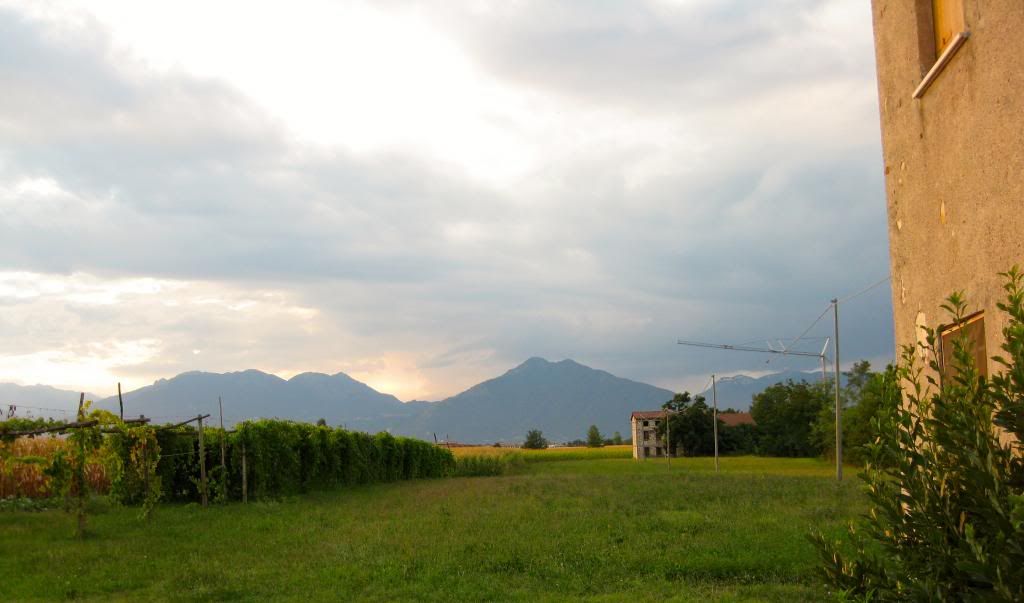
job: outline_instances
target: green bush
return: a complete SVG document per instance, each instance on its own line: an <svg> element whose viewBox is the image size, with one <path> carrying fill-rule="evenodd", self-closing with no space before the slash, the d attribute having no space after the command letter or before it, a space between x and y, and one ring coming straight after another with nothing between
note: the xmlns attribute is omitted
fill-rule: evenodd
<svg viewBox="0 0 1024 603"><path fill-rule="evenodd" d="M932 375L940 375L934 331L927 331L927 343L921 346L932 372L926 375L917 360L917 349L905 347L897 373L905 387L906 402L884 410L875 424L876 438L868 448L869 461L861 477L867 485L871 511L857 526L851 526L847 542L829 542L819 533L812 537L824 559L824 575L835 588L859 598L886 600L950 601L1024 601L1024 462L1021 445L1024 436L1024 278L1016 267L1006 274L1008 301L998 307L1009 315L1002 347L1007 356L994 358L1002 370L989 380L975 368L966 335L953 342L953 366L947 368L941 385ZM960 294L953 294L944 307L958 324L962 323L966 306ZM1015 438L1011 443L1002 440L996 426Z"/></svg>

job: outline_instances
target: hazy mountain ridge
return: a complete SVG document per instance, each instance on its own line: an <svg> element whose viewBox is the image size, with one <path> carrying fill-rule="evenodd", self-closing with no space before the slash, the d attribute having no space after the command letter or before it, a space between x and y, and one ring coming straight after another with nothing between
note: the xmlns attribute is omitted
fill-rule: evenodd
<svg viewBox="0 0 1024 603"><path fill-rule="evenodd" d="M73 418L77 408L81 392L60 389L47 385L32 385L26 386L9 383L0 383L0 415L6 416L10 404L18 407L17 416L51 416L55 418ZM97 400L95 394L85 393L85 400Z"/></svg>
<svg viewBox="0 0 1024 603"><path fill-rule="evenodd" d="M218 395L223 399L225 422L230 425L246 419L275 417L311 422L323 417L329 424L370 432L384 431L431 440L435 437L467 442L520 441L529 429L541 429L550 440L560 442L584 437L588 425L594 424L608 436L617 431L628 438L630 411L657 409L674 395L670 390L619 377L568 359L555 362L533 357L502 374L438 402L413 401L404 403L341 372L331 375L309 372L286 379L254 369L226 373L188 372L124 393L125 417L147 416L162 424L209 412L216 421ZM821 374L790 371L754 378L742 374L717 380L719 408L748 409L753 395L776 383L788 380L818 381ZM20 395L0 398L0 402L74 410L79 394L42 386L23 387L0 384L0 397L9 391ZM118 411L116 395L96 401L97 407ZM711 390L702 393L711 403Z"/></svg>
<svg viewBox="0 0 1024 603"><path fill-rule="evenodd" d="M276 417L313 422L322 417L330 424L344 424L354 429L376 430L378 418L403 415L404 405L392 395L381 393L343 373L328 375L320 373L302 373L287 380L255 369L226 373L188 372L124 394L126 416L147 415L161 422L180 417L193 416L201 412L217 416L218 397L223 398L225 422L231 424L247 419ZM118 399L114 396L100 401L100 408L117 409Z"/></svg>
<svg viewBox="0 0 1024 603"><path fill-rule="evenodd" d="M481 383L457 395L433 404L411 420L399 426L400 432L423 438L447 436L459 441L490 442L497 440L521 441L528 429L541 429L550 440L562 441L584 437L588 426L593 423L608 434L617 431L628 437L630 412L637 409L656 408L673 396L671 391L623 378L567 360L552 362L534 357L498 377Z"/></svg>
<svg viewBox="0 0 1024 603"><path fill-rule="evenodd" d="M742 374L718 379L716 384L718 404L719 409L732 408L743 411L749 410L753 396L773 385L790 380L795 382L804 381L811 383L821 381L821 372L784 371L758 377L753 377ZM712 404L712 390L710 386L700 394L705 396L708 404ZM846 380L845 375L840 383L845 384Z"/></svg>

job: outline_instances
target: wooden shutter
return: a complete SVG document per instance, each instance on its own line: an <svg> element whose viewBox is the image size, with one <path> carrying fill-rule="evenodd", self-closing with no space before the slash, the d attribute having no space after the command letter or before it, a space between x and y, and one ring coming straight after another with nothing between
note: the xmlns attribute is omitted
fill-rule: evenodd
<svg viewBox="0 0 1024 603"><path fill-rule="evenodd" d="M944 378L952 376L955 365L953 356L954 342L957 338L965 336L973 356L975 366L979 373L987 376L987 353L985 340L984 317L983 313L979 312L966 318L961 324L948 326L940 330L940 343L941 365Z"/></svg>
<svg viewBox="0 0 1024 603"><path fill-rule="evenodd" d="M933 0L933 16L936 50L936 56L940 55L951 42L957 34L965 30L963 0Z"/></svg>

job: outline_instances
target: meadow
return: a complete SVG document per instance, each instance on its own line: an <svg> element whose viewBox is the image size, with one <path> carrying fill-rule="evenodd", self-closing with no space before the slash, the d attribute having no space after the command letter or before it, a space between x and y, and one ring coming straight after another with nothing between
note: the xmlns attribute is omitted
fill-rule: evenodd
<svg viewBox="0 0 1024 603"><path fill-rule="evenodd" d="M138 509L94 501L87 539L73 540L72 518L59 511L0 512L0 601L78 598L89 600L411 600L510 601L726 600L817 601L828 597L816 578L817 555L805 536L813 526L836 534L866 506L856 479L835 484L829 463L810 459L724 458L717 475L709 458L673 459L671 469L662 461L635 462L615 449L558 449L540 452L501 449L491 454L524 457L509 474L493 477L463 477L365 485L306 494L273 502L211 506L161 504L149 522L138 519ZM481 453L456 449L457 457Z"/></svg>

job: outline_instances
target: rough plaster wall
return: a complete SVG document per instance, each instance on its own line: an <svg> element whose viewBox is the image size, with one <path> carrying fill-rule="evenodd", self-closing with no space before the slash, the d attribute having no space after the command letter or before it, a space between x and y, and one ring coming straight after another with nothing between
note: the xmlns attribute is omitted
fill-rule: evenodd
<svg viewBox="0 0 1024 603"><path fill-rule="evenodd" d="M939 304L954 290L963 290L972 309L985 309L986 346L991 356L1000 350L1005 319L995 304L1002 299L1002 278L996 275L1016 263L1024 268L1024 22L1024 0L964 0L966 24L971 36L920 100L910 97L932 62L918 36L930 25L930 0L873 0L873 10L889 223L896 346L917 342L915 323L923 312L924 323L933 328L949 321ZM990 374L998 369L990 360Z"/></svg>

